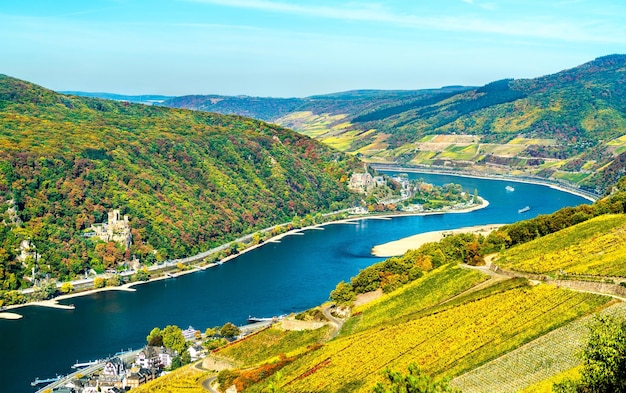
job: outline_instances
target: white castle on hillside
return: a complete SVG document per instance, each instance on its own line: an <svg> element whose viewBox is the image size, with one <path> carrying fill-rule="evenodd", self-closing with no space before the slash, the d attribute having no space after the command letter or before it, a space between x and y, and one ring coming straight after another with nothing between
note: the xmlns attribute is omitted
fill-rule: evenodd
<svg viewBox="0 0 626 393"><path fill-rule="evenodd" d="M128 215L124 215L121 219L119 208L108 212L108 222L104 223L91 225L91 229L94 234L90 236L98 236L105 242L114 241L123 244L127 250L131 243L132 238Z"/></svg>

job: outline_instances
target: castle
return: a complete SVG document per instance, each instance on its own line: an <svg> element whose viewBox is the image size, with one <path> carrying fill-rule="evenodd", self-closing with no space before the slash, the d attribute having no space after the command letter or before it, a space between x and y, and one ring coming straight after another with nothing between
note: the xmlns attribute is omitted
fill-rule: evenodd
<svg viewBox="0 0 626 393"><path fill-rule="evenodd" d="M124 215L122 220L119 208L108 212L108 220L106 223L94 224L90 227L94 234L90 236L97 236L105 242L114 241L123 244L127 250L131 243L132 237L130 228L128 215Z"/></svg>

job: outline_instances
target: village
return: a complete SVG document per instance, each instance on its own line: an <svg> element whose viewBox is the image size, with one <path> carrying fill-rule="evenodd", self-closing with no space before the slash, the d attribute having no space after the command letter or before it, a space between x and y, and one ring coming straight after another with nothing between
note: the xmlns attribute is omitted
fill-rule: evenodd
<svg viewBox="0 0 626 393"><path fill-rule="evenodd" d="M58 375L54 378L44 379L35 379L30 385L35 386L47 384L37 392L78 393L121 393L137 387L163 375L176 366L177 358L187 357L190 362L199 360L206 354L206 350L202 345L203 333L191 327L182 331L187 347L182 354L163 346L146 345L143 349L122 351L109 358L83 362L78 362L71 367L78 370L67 376Z"/></svg>

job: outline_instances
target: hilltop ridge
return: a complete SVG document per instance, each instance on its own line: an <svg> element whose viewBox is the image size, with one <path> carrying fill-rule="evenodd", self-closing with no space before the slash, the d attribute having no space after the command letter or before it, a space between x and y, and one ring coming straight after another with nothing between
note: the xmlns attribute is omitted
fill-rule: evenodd
<svg viewBox="0 0 626 393"><path fill-rule="evenodd" d="M625 168L626 132L626 55L614 54L597 58L584 64L552 74L530 79L505 79L477 87L450 86L445 88L410 91L384 91L364 90L316 96L303 99L262 99L262 105L248 105L249 98L221 97L219 102L210 97L196 96L192 99L181 97L168 101L164 105L219 112L238 113L244 107L247 115L260 118L289 127L370 162L450 168L496 174L528 175L576 184L596 193L603 193Z"/></svg>

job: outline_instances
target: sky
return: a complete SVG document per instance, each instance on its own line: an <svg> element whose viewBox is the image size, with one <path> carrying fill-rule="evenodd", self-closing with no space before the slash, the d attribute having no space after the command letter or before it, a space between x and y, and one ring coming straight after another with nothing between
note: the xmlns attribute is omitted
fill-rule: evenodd
<svg viewBox="0 0 626 393"><path fill-rule="evenodd" d="M416 0L365 1L292 0L0 0L0 73L26 80L57 91L70 90L138 95L143 94L183 95L204 94L298 97L358 89L418 89L457 85L479 86L502 78L532 78L571 68L604 55L626 52L626 2L622 0Z"/></svg>

